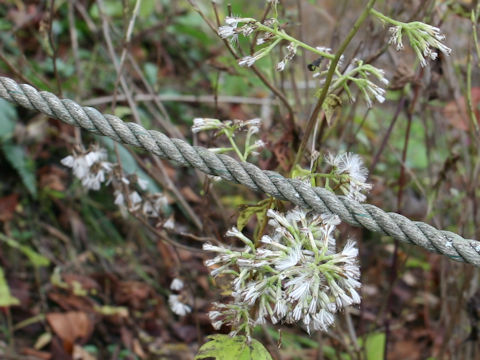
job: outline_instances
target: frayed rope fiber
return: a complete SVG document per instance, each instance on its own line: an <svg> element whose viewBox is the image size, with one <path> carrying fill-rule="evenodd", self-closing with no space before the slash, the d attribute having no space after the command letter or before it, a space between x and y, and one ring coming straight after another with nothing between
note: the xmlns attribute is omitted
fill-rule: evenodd
<svg viewBox="0 0 480 360"><path fill-rule="evenodd" d="M390 236L395 239L411 244L415 244L433 252L442 254L456 261L468 263L480 267L480 242L470 239L466 239L454 233L437 229L425 223L412 221L397 213L388 213L373 205L360 203L344 196L338 196L323 188L313 187L298 180L286 178L276 172L262 170L256 166L247 162L240 162L226 155L214 153L205 148L191 145L181 139L171 139L161 132L146 129L134 123L126 122L115 116L101 113L93 107L83 107L69 99L60 99L50 92L40 91L26 84L19 84L10 78L0 77L0 97L13 103L42 113L71 125L79 127L96 134L106 136L118 142L136 146L180 165L194 167L209 175L218 176L226 180L244 185L252 190L265 193L276 198L289 201L305 209L312 209L319 213L336 214L344 221L355 226L362 226L369 230Z"/></svg>

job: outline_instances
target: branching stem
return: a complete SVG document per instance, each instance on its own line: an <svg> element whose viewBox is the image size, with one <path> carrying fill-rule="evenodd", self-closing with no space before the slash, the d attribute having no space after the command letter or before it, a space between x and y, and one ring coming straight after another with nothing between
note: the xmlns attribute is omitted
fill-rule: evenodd
<svg viewBox="0 0 480 360"><path fill-rule="evenodd" d="M369 0L365 8L362 13L356 21L351 30L336 53L334 58L331 63L325 81L323 88L316 105L309 119L299 148L293 164L291 168L294 169L297 164L299 163L303 156L309 138L319 114L325 100L337 66L342 55L349 44L358 31L363 22L366 20L376 1L377 0Z"/></svg>

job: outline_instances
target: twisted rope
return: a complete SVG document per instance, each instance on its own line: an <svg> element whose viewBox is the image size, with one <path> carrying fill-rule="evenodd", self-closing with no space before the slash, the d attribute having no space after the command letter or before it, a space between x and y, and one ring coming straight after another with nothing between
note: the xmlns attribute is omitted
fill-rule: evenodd
<svg viewBox="0 0 480 360"><path fill-rule="evenodd" d="M344 196L338 196L323 188L313 187L294 179L288 179L276 172L262 170L253 164L238 161L228 156L214 153L205 148L191 145L181 139L171 139L161 132L146 129L134 123L126 122L115 116L101 113L92 107L83 107L68 99L60 99L52 93L37 90L29 85L17 83L13 80L5 77L0 77L0 97L11 102L60 120L70 125L80 127L90 132L108 137L118 142L143 148L149 152L184 166L194 167L209 175L219 176L223 179L244 185L252 190L265 193L274 197L291 202L306 209L312 209L319 213L336 214L344 221L355 226L362 226L372 231L387 235L403 242L420 246L432 252L439 253L457 261L469 263L480 267L480 242L470 239L466 239L454 233L437 229L423 222L415 222L397 213L387 213L375 206L357 202Z"/></svg>

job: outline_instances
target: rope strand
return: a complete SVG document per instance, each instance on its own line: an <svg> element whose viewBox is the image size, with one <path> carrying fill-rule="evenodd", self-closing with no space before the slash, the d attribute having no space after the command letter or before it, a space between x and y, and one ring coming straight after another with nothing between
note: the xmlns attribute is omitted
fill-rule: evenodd
<svg viewBox="0 0 480 360"><path fill-rule="evenodd" d="M191 145L181 139L171 139L161 132L146 129L134 123L124 122L116 116L102 113L91 107L83 107L69 99L60 99L50 92L40 91L26 84L19 84L13 80L5 77L0 77L0 97L13 103L60 120L70 125L80 127L90 132L108 137L118 142L143 148L147 151L182 166L194 167L207 174L221 177L222 179L244 185L253 191L265 193L276 198L289 201L301 207L314 210L319 213L336 214L344 221L352 225L364 227L369 230L390 236L400 241L420 246L432 252L442 254L454 260L469 263L480 268L480 242L470 239L466 239L454 233L437 229L425 223L412 221L398 213L388 213L373 205L360 203L344 196L338 196L323 188L312 187L298 180L286 178L276 172L262 170L253 164L238 161L226 155L214 153L205 148Z"/></svg>

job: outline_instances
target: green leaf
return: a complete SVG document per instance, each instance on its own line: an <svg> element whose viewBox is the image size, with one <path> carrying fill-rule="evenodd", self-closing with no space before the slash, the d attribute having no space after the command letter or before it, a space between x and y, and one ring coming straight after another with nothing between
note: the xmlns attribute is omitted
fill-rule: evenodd
<svg viewBox="0 0 480 360"><path fill-rule="evenodd" d="M322 106L322 110L323 109L325 113L325 117L329 126L332 125L333 120L335 115L337 111L341 109L342 103L341 98L334 94L329 94L326 98Z"/></svg>
<svg viewBox="0 0 480 360"><path fill-rule="evenodd" d="M11 295L10 290L10 289L4 275L3 269L4 268L0 267L0 307L7 307L20 304L20 301L16 298Z"/></svg>
<svg viewBox="0 0 480 360"><path fill-rule="evenodd" d="M30 261L34 267L38 267L47 266L50 264L50 260L42 255L38 253L27 245L23 245L19 243L13 239L0 234L0 240L4 242L11 247L16 249L23 253Z"/></svg>
<svg viewBox="0 0 480 360"><path fill-rule="evenodd" d="M17 113L15 107L10 103L0 98L0 142L10 139L13 134L15 126L15 123L17 119Z"/></svg>
<svg viewBox="0 0 480 360"><path fill-rule="evenodd" d="M7 142L2 144L3 151L6 158L13 168L17 171L21 178L23 183L34 198L37 198L37 193L35 173L34 162L27 154L22 146L17 145L10 142Z"/></svg>
<svg viewBox="0 0 480 360"><path fill-rule="evenodd" d="M94 305L94 310L100 314L106 316L113 316L118 315L118 316L127 318L129 313L129 312L127 307L119 306L110 306L106 305L102 306Z"/></svg>
<svg viewBox="0 0 480 360"><path fill-rule="evenodd" d="M106 15L110 18L119 18L122 16L123 12L123 5L121 1L106 1L103 5L103 10L105 14ZM94 3L90 8L89 12L91 17L94 19L99 19L100 17L100 12L98 7L96 3Z"/></svg>
<svg viewBox="0 0 480 360"><path fill-rule="evenodd" d="M367 360L382 360L384 357L384 350L386 337L384 333L372 333L367 336L365 343L365 347L367 356Z"/></svg>
<svg viewBox="0 0 480 360"><path fill-rule="evenodd" d="M5 19L0 19L0 31L7 31L11 29L13 27L11 23Z"/></svg>
<svg viewBox="0 0 480 360"><path fill-rule="evenodd" d="M244 336L238 336L232 337L225 335L218 334L209 336L210 341L202 345L194 359L197 360L212 358L218 360L228 360L232 359L241 360L272 360L271 356L267 350L258 340L252 339L250 344L247 343L247 338Z"/></svg>
<svg viewBox="0 0 480 360"><path fill-rule="evenodd" d="M140 6L139 14L139 18L144 19L148 18L148 17L154 13L155 13L155 0L143 0Z"/></svg>
<svg viewBox="0 0 480 360"><path fill-rule="evenodd" d="M420 268L424 270L425 271L429 271L430 269L430 264L428 261L417 258L409 257L404 265L408 268Z"/></svg>
<svg viewBox="0 0 480 360"><path fill-rule="evenodd" d="M241 209L237 219L237 228L241 231L246 225L252 216L258 214L265 213L271 205L272 201L269 199L265 199L253 205L241 205L240 208Z"/></svg>
<svg viewBox="0 0 480 360"><path fill-rule="evenodd" d="M155 86L157 84L158 74L158 68L155 64L148 62L143 65L145 76L148 82L151 86Z"/></svg>

